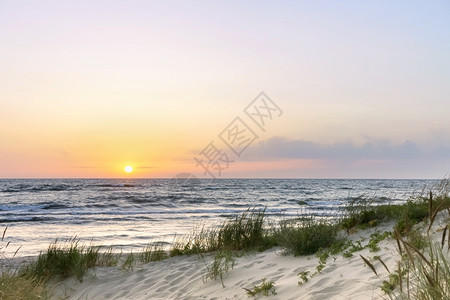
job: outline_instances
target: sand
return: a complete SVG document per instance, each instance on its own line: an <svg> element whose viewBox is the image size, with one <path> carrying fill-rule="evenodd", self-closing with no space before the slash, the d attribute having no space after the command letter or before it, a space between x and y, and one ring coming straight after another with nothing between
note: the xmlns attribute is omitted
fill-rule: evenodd
<svg viewBox="0 0 450 300"><path fill-rule="evenodd" d="M255 299L374 299L387 298L380 288L383 279L386 279L388 274L379 261L372 261L380 276L376 276L363 262L360 255L371 259L376 255L381 257L390 270L395 269L399 256L395 240L388 238L379 243L380 251L370 252L368 248L354 253L353 257L345 258L340 254L329 258L322 272L311 277L300 286L298 272L309 271L309 276L317 271L318 260L314 255L298 257L284 254L281 248L274 248L264 252L251 254L236 258L235 265L223 278L224 288L220 280L203 280L206 273L205 261L209 261L212 257L186 256L174 257L166 260L138 266L129 271L120 270L116 267L102 267L91 270L81 283L72 278L58 283L53 286L54 297L72 299L251 299L244 288L252 289L254 285L259 285L264 278L275 282L276 295L264 296L259 294ZM371 233L377 232L391 231L393 223L354 233L349 238L356 241L365 238L363 245L368 242ZM433 229L434 237L439 240L441 227L448 222L448 218L440 217Z"/></svg>

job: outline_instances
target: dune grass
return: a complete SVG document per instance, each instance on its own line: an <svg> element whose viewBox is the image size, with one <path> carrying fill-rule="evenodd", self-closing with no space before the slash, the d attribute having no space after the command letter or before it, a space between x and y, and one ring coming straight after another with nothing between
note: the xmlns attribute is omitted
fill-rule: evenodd
<svg viewBox="0 0 450 300"><path fill-rule="evenodd" d="M44 282L34 277L26 277L18 275L17 272L11 271L4 271L0 276L0 298L5 300L10 299L22 299L27 300L48 299L48 294L47 289Z"/></svg>
<svg viewBox="0 0 450 300"><path fill-rule="evenodd" d="M376 226L385 221L392 219L396 219L399 215L403 215L404 205L389 205L391 204L375 205L370 199L366 199L363 197L358 197L352 201L344 208L343 215L340 221L340 227L350 233L355 230L368 228Z"/></svg>
<svg viewBox="0 0 450 300"><path fill-rule="evenodd" d="M271 247L276 244L274 239L269 230L265 228L265 209L260 209L252 208L243 213L225 221L221 225L207 229L203 227L189 235L180 239L175 242L170 251L170 256L196 254L205 253L222 250L233 251L250 251L255 250L262 251Z"/></svg>
<svg viewBox="0 0 450 300"><path fill-rule="evenodd" d="M340 221L340 227L344 229L349 233L356 230L375 226L387 220L396 220L395 229L402 235L407 235L412 229L415 224L432 218L435 212L450 208L450 202L449 191L444 191L440 188L440 194L434 194L430 190L429 195L422 195L413 197L403 204L399 205L386 204L384 205L374 205L372 201L363 197L357 197L354 201L350 202L348 206L344 208L343 216ZM450 188L450 185L445 185L441 183L439 186L446 186Z"/></svg>
<svg viewBox="0 0 450 300"><path fill-rule="evenodd" d="M273 281L266 281L266 278L263 278L260 285L256 285L251 289L244 288L244 290L246 290L248 296L255 297L259 294L266 296L272 295L276 295L275 282Z"/></svg>
<svg viewBox="0 0 450 300"><path fill-rule="evenodd" d="M448 196L438 196L435 203L433 198L433 194L431 191L428 202L428 226L425 239L422 249L416 245L410 240L406 240L397 234L397 243L403 245L399 249L402 258L399 262L399 271L398 294L394 294L396 297L428 300L429 299L450 299L450 267L448 261L449 257L448 252L450 248L450 234L446 236L450 224L446 224L442 234L441 243L433 243L430 235L430 231L433 226L437 214L445 209L447 210L447 221L450 221L450 210L448 210ZM406 279L406 288L403 287L401 274L405 273ZM447 237L447 245L444 243Z"/></svg>
<svg viewBox="0 0 450 300"><path fill-rule="evenodd" d="M253 251L263 251L277 244L270 230L265 227L265 209L260 209L252 208L243 213L225 221L218 226L207 229L202 227L189 236L177 240L173 245L169 252L170 257L181 255L188 255L197 254L201 256L205 263L206 269L206 273L204 276L204 281L211 279L215 280L220 279L222 286L225 287L223 277L228 272L234 267L235 257ZM213 252L213 258L209 261L201 254Z"/></svg>
<svg viewBox="0 0 450 300"><path fill-rule="evenodd" d="M122 251L118 252L116 252L113 246L109 246L111 247L106 248L101 252L99 251L103 248L99 247L98 246L99 252L99 256L97 257L96 266L101 266L108 267L117 266L119 263L123 255Z"/></svg>
<svg viewBox="0 0 450 300"><path fill-rule="evenodd" d="M224 223L221 228L217 231L216 238L217 243L216 245L218 249L224 249L236 250L253 249L262 244L265 238L264 233L264 224L265 210L251 210L235 217L235 219Z"/></svg>
<svg viewBox="0 0 450 300"><path fill-rule="evenodd" d="M308 217L306 218L302 218L301 221L294 222L290 221L285 221L280 224L280 228L275 232L275 238L280 246L284 248L286 252L295 256L313 254L317 252L321 249L330 247L332 244L336 243L341 239L338 234L339 228L337 224L324 220L318 220L313 217Z"/></svg>
<svg viewBox="0 0 450 300"><path fill-rule="evenodd" d="M82 281L83 277L89 268L95 267L100 258L99 247L81 245L77 238L71 238L65 243L59 243L56 241L50 245L46 253L40 254L36 261L30 264L30 265L21 271L24 276L33 276L47 281L53 278L63 279L74 276L80 281Z"/></svg>
<svg viewBox="0 0 450 300"><path fill-rule="evenodd" d="M450 212L448 205L448 194L439 196L438 195L436 203L431 191L427 203L419 202L406 204L406 208L413 208L409 211L406 209L405 215L407 220L410 216L415 224L417 220L425 218L428 224L426 234L424 237L418 229L408 232L403 236L399 230L400 226L396 225L395 232L395 237L399 253L399 260L396 270L390 271L379 257L378 258L386 269L388 273L387 279L382 280L381 290L385 292L391 299L418 299L422 300L441 299L450 299L450 267L448 254L450 249L450 224L447 224L442 231L441 243L434 243L430 235L430 231L438 213L444 213L447 209L447 223L450 219ZM381 278L373 265L367 258L361 256L362 260L375 274ZM428 209L426 214L422 214L425 205ZM417 219L412 218L414 215L419 216ZM410 215L411 210L414 213Z"/></svg>
<svg viewBox="0 0 450 300"><path fill-rule="evenodd" d="M205 260L205 266L207 270L206 274L203 277L204 282L206 282L210 279L215 280L220 279L223 288L225 286L223 276L229 271L234 268L235 260L235 253L229 250L222 250L215 251L213 258L209 263Z"/></svg>
<svg viewBox="0 0 450 300"><path fill-rule="evenodd" d="M163 260L168 258L169 257L167 252L164 248L165 244L164 242L159 241L151 244L145 245L142 251L139 255L139 261L145 264L151 262L153 262Z"/></svg>
<svg viewBox="0 0 450 300"><path fill-rule="evenodd" d="M0 274L0 299L23 299L27 300L42 299L47 299L48 297L47 289L44 282L37 277L33 276L22 276L18 270L10 267L6 268L3 264L4 260L10 259L4 254L10 243L5 241L5 236L8 228L6 227L3 232L0 242L0 261L1 265ZM18 253L18 248L13 255L13 257Z"/></svg>
<svg viewBox="0 0 450 300"><path fill-rule="evenodd" d="M407 271L412 272L412 276L416 279L414 283L412 292L408 290L405 292L408 296L412 294L414 299L450 299L450 266L448 260L448 256L445 255L443 249L437 245L428 249L428 255L430 259L428 264L423 259L419 259L419 262L417 266Z"/></svg>

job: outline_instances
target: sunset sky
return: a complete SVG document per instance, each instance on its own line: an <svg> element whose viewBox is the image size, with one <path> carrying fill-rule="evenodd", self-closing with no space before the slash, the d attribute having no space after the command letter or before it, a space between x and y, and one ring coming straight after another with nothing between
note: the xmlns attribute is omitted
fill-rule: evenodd
<svg viewBox="0 0 450 300"><path fill-rule="evenodd" d="M362 178L442 178L450 172L450 1L84 1L38 1L0 0L0 178L61 177L171 177L184 172L206 178L210 177L194 159L201 159L210 142L220 151L222 168L226 157L232 162L218 174L212 163L209 170L217 177ZM254 135L254 139L237 155L223 140L237 117ZM262 91L269 97L265 102L280 110L270 110L272 119L265 118L265 128L260 128L244 111ZM125 174L124 167L133 166L133 172Z"/></svg>

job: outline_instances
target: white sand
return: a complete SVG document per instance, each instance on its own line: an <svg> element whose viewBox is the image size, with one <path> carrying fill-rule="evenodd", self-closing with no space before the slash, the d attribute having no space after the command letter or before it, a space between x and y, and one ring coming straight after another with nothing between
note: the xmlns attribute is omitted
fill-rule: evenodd
<svg viewBox="0 0 450 300"><path fill-rule="evenodd" d="M262 277L275 282L276 295L268 296L258 295L256 299L376 299L386 297L380 289L382 279L386 279L388 273L379 261L372 261L380 276L379 278L366 266L360 257L360 254L370 259L377 255L381 257L390 270L394 270L399 257L395 241L389 238L380 243L381 250L373 253L367 249L357 252L350 258L344 258L340 253L336 258L330 257L321 273L314 276L301 286L297 285L300 278L297 273L308 270L310 275L316 272L318 260L315 256L297 257L283 255L281 249L272 249L265 252L237 258L233 269L224 276L225 289L219 280L204 282L203 278L206 273L205 261L197 256L182 256L138 266L134 270L125 272L114 267L93 269L81 284L73 278L57 284L53 288L55 298L80 299L251 299L243 288L251 288L255 285L260 285ZM367 237L363 244L368 242L370 234L376 231L382 232L392 230L392 224L387 224L374 229L358 232L350 236L352 240L358 240L362 237ZM448 217L444 220L440 219L434 228L436 239L440 240L439 227L448 221Z"/></svg>

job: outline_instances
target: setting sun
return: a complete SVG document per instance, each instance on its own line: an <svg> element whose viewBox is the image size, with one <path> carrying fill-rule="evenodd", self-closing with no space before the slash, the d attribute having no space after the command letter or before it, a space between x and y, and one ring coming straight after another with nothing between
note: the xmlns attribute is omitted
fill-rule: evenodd
<svg viewBox="0 0 450 300"><path fill-rule="evenodd" d="M131 173L133 171L133 167L129 166L126 166L124 170L126 171L124 172Z"/></svg>

